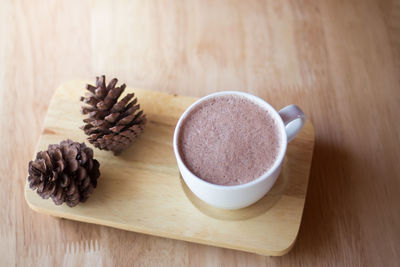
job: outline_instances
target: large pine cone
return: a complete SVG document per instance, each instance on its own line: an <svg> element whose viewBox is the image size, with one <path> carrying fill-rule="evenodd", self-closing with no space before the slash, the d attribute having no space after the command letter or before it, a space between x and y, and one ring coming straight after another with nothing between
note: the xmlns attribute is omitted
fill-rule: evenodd
<svg viewBox="0 0 400 267"><path fill-rule="evenodd" d="M47 151L38 152L35 160L29 162L28 172L29 174L28 180L30 188L34 190L37 189L37 193L44 199L51 197L56 205L60 205L64 202L71 207L75 206L80 202L86 201L97 185L97 180L100 175L99 168L99 162L93 158L93 150L82 143L81 144L70 140L66 140L58 144L49 145Z"/></svg>
<svg viewBox="0 0 400 267"><path fill-rule="evenodd" d="M88 118L84 119L85 124L82 128L88 136L88 141L96 147L100 149L109 150L113 151L117 155L130 144L143 132L146 118L142 111L139 111L140 107L133 93L128 94L119 101L118 99L126 88L125 83L119 87L115 87L118 80L114 77L106 87L105 76L96 77L96 86L89 85L85 86L88 91L85 97L81 97L81 101L85 103L82 107L82 114L88 114Z"/></svg>

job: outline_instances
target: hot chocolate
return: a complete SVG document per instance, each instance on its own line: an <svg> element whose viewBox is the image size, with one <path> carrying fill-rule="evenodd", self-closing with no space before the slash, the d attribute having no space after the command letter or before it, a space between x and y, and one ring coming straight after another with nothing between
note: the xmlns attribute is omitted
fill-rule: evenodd
<svg viewBox="0 0 400 267"><path fill-rule="evenodd" d="M178 142L179 150L183 161L190 171L198 177L210 183L221 185L235 185L247 183L256 179L269 170L278 157L282 143L280 129L272 115L265 109L245 97L231 95L227 96L218 96L203 102L190 112L183 122Z"/></svg>

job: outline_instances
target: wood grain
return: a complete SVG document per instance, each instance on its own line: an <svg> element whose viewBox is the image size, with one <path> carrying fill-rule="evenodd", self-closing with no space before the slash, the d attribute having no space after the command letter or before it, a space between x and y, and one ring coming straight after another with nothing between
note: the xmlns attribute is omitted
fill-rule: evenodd
<svg viewBox="0 0 400 267"><path fill-rule="evenodd" d="M146 115L148 121L146 131L134 145L116 158L111 152L94 150L96 159L100 162L101 180L95 192L87 202L71 209L67 205L55 206L51 199L44 200L29 188L28 182L25 188L25 198L29 206L37 212L64 218L103 225L136 232L251 252L266 255L280 256L287 253L294 245L299 229L306 195L314 141L314 128L309 120L300 133L288 146L287 153L280 177L266 197L250 207L235 211L228 211L210 207L195 197L181 179L172 147L172 142L174 130L180 116L196 99L152 91L127 88L123 94L134 93ZM86 142L86 136L79 128L83 123L78 99L82 94L82 90L88 82L73 81L61 85L56 91L50 104L36 152L46 150L49 144L53 144L69 138L79 142Z"/></svg>
<svg viewBox="0 0 400 267"><path fill-rule="evenodd" d="M188 1L182 2L128 1L36 1L5 0L0 3L0 149L0 184L2 191L0 195L0 261L3 266L23 265L44 266L98 265L111 266L142 265L279 266L397 266L400 260L400 175L400 126L400 3L392 0L340 1ZM219 90L242 90L258 95L280 108L292 102L301 106L315 125L316 141L304 214L296 244L290 253L280 258L259 256L247 253L138 234L106 227L57 219L32 212L23 199L27 165L33 154L51 96L58 85L72 79L91 79L102 73L114 76L134 87L198 97Z"/></svg>

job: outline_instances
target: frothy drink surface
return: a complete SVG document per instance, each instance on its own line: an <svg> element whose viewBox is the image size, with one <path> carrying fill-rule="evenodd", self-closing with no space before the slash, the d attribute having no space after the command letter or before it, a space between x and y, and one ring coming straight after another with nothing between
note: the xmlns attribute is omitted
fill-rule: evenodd
<svg viewBox="0 0 400 267"><path fill-rule="evenodd" d="M246 98L239 96L220 96L205 101L195 108L183 122L178 143L181 156L186 166L198 177L213 184L224 185L235 185L247 183L261 176L272 166L278 156L281 144L279 128L269 112Z"/></svg>

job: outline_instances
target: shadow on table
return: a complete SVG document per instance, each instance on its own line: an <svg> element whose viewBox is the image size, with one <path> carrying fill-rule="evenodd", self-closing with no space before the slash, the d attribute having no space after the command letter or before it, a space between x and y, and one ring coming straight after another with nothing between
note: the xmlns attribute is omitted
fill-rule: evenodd
<svg viewBox="0 0 400 267"><path fill-rule="evenodd" d="M343 209L351 200L351 194L350 177L345 175L346 166L350 165L352 161L351 154L342 147L335 146L316 139L309 181L308 189L302 221L296 243L291 251L286 257L292 257L301 258L304 254L321 255L321 251L329 249L335 249L337 242L335 235L338 230L336 226L339 219L342 220Z"/></svg>

